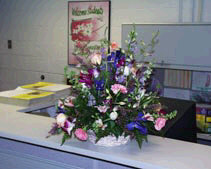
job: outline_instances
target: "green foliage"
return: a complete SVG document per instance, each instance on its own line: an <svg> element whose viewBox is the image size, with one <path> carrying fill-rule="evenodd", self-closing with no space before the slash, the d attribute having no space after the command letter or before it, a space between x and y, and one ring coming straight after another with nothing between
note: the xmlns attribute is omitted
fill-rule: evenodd
<svg viewBox="0 0 211 169"><path fill-rule="evenodd" d="M147 135L145 135L139 134L141 133L137 130L134 130L135 136L135 138L137 142L140 149L141 149L143 141L145 140L147 143L148 139L147 141Z"/></svg>
<svg viewBox="0 0 211 169"><path fill-rule="evenodd" d="M72 137L70 136L66 133L64 133L62 140L61 146L64 144L67 139L68 139Z"/></svg>

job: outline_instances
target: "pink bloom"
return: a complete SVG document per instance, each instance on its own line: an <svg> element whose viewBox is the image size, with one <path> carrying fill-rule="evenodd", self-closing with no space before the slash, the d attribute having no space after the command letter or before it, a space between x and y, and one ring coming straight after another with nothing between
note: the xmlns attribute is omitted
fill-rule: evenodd
<svg viewBox="0 0 211 169"><path fill-rule="evenodd" d="M155 125L155 129L159 131L160 130L164 127L166 123L166 119L162 118L158 118L157 120L156 118Z"/></svg>
<svg viewBox="0 0 211 169"><path fill-rule="evenodd" d="M80 128L76 129L75 134L75 135L79 140L86 141L88 139L88 135L83 129Z"/></svg>
<svg viewBox="0 0 211 169"><path fill-rule="evenodd" d="M115 84L111 86L111 90L112 90L114 94L116 94L120 91L122 93L126 94L127 92L127 90L125 86L119 84Z"/></svg>
<svg viewBox="0 0 211 169"><path fill-rule="evenodd" d="M96 106L101 113L105 113L109 107L104 105L105 106Z"/></svg>
<svg viewBox="0 0 211 169"><path fill-rule="evenodd" d="M114 50L118 49L118 44L116 42L112 42L110 47L111 47L112 50Z"/></svg>
<svg viewBox="0 0 211 169"><path fill-rule="evenodd" d="M127 88L126 87L121 85L120 91L122 92L120 93L126 94L127 92Z"/></svg>

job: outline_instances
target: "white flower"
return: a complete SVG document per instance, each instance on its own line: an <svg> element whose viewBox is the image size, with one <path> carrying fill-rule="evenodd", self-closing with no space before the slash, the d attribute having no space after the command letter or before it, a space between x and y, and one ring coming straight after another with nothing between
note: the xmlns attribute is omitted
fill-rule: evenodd
<svg viewBox="0 0 211 169"><path fill-rule="evenodd" d="M118 106L115 106L113 109L114 113L115 112L118 110Z"/></svg>
<svg viewBox="0 0 211 169"><path fill-rule="evenodd" d="M98 110L102 113L105 113L109 107L104 105L105 106L96 106Z"/></svg>
<svg viewBox="0 0 211 169"><path fill-rule="evenodd" d="M125 76L129 76L130 72L130 68L127 66L125 66L124 70L124 74Z"/></svg>
<svg viewBox="0 0 211 169"><path fill-rule="evenodd" d="M103 127L103 124L102 119L99 119L95 121L98 126L99 127Z"/></svg>
<svg viewBox="0 0 211 169"><path fill-rule="evenodd" d="M95 69L94 69L93 73L95 78L99 78L98 77L100 73Z"/></svg>
<svg viewBox="0 0 211 169"><path fill-rule="evenodd" d="M76 98L72 96L70 96L66 98L64 102L65 106L72 107L74 107L73 100Z"/></svg>
<svg viewBox="0 0 211 169"><path fill-rule="evenodd" d="M80 83L82 84L82 88L85 89L87 88L86 84L84 83Z"/></svg>
<svg viewBox="0 0 211 169"><path fill-rule="evenodd" d="M106 130L105 129L107 126L107 124L106 124L102 126L102 130Z"/></svg>
<svg viewBox="0 0 211 169"><path fill-rule="evenodd" d="M142 117L145 118L149 121L154 121L154 120L153 116L149 113L148 113Z"/></svg>
<svg viewBox="0 0 211 169"><path fill-rule="evenodd" d="M146 91L146 89L139 89L140 97L141 99L143 97Z"/></svg>
<svg viewBox="0 0 211 169"><path fill-rule="evenodd" d="M61 113L59 114L58 114L56 118L56 122L59 127L63 127L65 122L67 118L65 114Z"/></svg>
<svg viewBox="0 0 211 169"><path fill-rule="evenodd" d="M133 106L133 108L135 108L139 106L139 103L135 103Z"/></svg>
<svg viewBox="0 0 211 169"><path fill-rule="evenodd" d="M64 107L64 105L62 101L60 100L58 100L58 108L59 106L62 110Z"/></svg>
<svg viewBox="0 0 211 169"><path fill-rule="evenodd" d="M90 56L91 63L95 65L98 65L96 64L100 65L102 60L102 56L99 54L94 54Z"/></svg>
<svg viewBox="0 0 211 169"><path fill-rule="evenodd" d="M70 134L72 130L75 126L75 124L74 123L70 123L68 128L67 129L68 134L70 135Z"/></svg>
<svg viewBox="0 0 211 169"><path fill-rule="evenodd" d="M116 120L118 116L117 112L112 112L110 115L110 119L112 120Z"/></svg>

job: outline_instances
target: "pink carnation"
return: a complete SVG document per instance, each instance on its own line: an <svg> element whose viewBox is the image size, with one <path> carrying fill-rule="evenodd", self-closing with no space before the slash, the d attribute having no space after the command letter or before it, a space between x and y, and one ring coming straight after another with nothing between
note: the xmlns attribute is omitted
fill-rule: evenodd
<svg viewBox="0 0 211 169"><path fill-rule="evenodd" d="M120 91L122 93L126 94L127 92L127 88L124 86L120 84L115 84L111 86L111 90L112 90L114 94L116 94Z"/></svg>
<svg viewBox="0 0 211 169"><path fill-rule="evenodd" d="M79 140L86 141L88 137L88 135L83 129L80 128L76 129L75 134L75 135Z"/></svg>
<svg viewBox="0 0 211 169"><path fill-rule="evenodd" d="M159 131L164 127L166 123L166 119L162 118L158 118L157 120L156 118L155 125L155 129Z"/></svg>

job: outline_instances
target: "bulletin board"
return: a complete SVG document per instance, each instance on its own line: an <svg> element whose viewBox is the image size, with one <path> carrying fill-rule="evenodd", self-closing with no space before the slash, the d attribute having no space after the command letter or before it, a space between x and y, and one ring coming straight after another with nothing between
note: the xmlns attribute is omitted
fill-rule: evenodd
<svg viewBox="0 0 211 169"><path fill-rule="evenodd" d="M155 48L155 54L147 59L151 60L154 58L157 66L164 68L172 68L179 69L192 70L211 71L211 24L182 24L135 24L135 27L138 34L138 41L143 40L147 43L151 40L153 32L159 31L160 33L158 37L159 43ZM129 39L128 38L128 34L133 27L134 24L122 24L122 48L126 48L125 40ZM141 55L137 55L137 60L142 61Z"/></svg>

